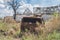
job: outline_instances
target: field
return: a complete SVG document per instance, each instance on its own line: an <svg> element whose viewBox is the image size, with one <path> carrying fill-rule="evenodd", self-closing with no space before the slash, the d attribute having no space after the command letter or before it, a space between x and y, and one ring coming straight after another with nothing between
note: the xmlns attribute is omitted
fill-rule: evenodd
<svg viewBox="0 0 60 40"><path fill-rule="evenodd" d="M20 23L9 23L3 22L1 19L0 22L0 40L17 40L18 37L18 40L21 40L19 39L20 27Z"/></svg>
<svg viewBox="0 0 60 40"><path fill-rule="evenodd" d="M15 23L3 22L3 20L0 20L0 40L60 40L60 16L56 17L54 17L48 21L46 21L44 26L46 26L41 28L42 33L41 34L37 36L33 34L29 34L31 33L27 34L27 33L21 38L19 37L20 33L20 23Z"/></svg>

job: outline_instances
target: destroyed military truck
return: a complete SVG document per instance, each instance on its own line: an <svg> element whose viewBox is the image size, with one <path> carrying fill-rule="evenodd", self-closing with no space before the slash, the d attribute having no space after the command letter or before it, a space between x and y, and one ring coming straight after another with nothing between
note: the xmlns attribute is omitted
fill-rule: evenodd
<svg viewBox="0 0 60 40"><path fill-rule="evenodd" d="M38 31L35 29L40 27L38 26L44 25L44 21L42 17L38 17L38 14L37 17L23 17L21 23L21 32L23 33L28 31L28 32L36 34L40 31L38 29Z"/></svg>

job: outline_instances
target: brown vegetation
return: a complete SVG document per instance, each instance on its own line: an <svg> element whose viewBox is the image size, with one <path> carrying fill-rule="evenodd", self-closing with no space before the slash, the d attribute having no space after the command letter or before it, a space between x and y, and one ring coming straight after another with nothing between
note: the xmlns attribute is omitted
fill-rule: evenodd
<svg viewBox="0 0 60 40"><path fill-rule="evenodd" d="M54 16L53 18L46 22L45 21L45 25L44 32L45 34L53 32L54 30L58 30L60 27L60 17L55 18Z"/></svg>
<svg viewBox="0 0 60 40"><path fill-rule="evenodd" d="M13 18L12 16L8 16L4 17L4 18L3 22L10 23L16 23L16 22Z"/></svg>

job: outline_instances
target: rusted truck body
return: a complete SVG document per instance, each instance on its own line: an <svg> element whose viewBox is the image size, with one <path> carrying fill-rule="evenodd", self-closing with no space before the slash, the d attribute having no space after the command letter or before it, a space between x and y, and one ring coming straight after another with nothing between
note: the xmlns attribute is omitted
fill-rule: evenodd
<svg viewBox="0 0 60 40"><path fill-rule="evenodd" d="M36 25L37 21L39 24L40 25L44 24L44 22L43 18L39 17L23 17L21 23L21 32L27 32L27 31L31 33L36 33L38 32L34 29L38 27L37 23ZM26 31L26 29L27 29L27 30Z"/></svg>

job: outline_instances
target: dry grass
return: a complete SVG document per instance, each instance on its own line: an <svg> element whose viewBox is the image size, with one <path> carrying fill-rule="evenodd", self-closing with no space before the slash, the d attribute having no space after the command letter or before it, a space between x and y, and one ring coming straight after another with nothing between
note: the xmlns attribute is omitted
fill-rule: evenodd
<svg viewBox="0 0 60 40"><path fill-rule="evenodd" d="M19 36L20 32L20 23L9 23L3 22L1 19L0 21L0 30L4 31L2 32L0 32L0 35L4 35L4 34L8 36L17 37Z"/></svg>
<svg viewBox="0 0 60 40"><path fill-rule="evenodd" d="M5 18L4 16L3 22L8 23L16 23L16 22L13 18L12 16L6 16Z"/></svg>
<svg viewBox="0 0 60 40"><path fill-rule="evenodd" d="M48 21L45 22L45 27L37 28L38 29L39 29L44 32L41 33L44 33L38 36L38 37L33 34L25 35L24 35L22 39L25 40L60 40L60 32L58 32L58 29L60 31L60 15L59 17L55 18L57 17L54 17Z"/></svg>
<svg viewBox="0 0 60 40"><path fill-rule="evenodd" d="M44 31L45 33L49 33L53 32L53 31L58 29L59 27L60 29L60 17L55 18L54 16L53 18L46 22L45 21L45 26Z"/></svg>
<svg viewBox="0 0 60 40"><path fill-rule="evenodd" d="M54 31L54 30L58 30L59 29L60 31L60 16L56 18L54 17L48 21L45 22L45 26L44 27L36 28L36 30L40 30L43 34L42 34L37 37L36 35L32 34L25 35L20 39L25 40L60 40L60 33ZM7 36L3 36L0 32L0 40L21 40L19 39L14 38L14 37L19 35L20 31L20 27L21 23L11 22L11 21L7 23L8 22L2 22L4 21L0 20L0 30L2 30L8 33ZM26 32L26 34L27 34L27 33ZM51 33L51 34L50 35L50 33ZM46 34L47 34L47 35L46 36Z"/></svg>

